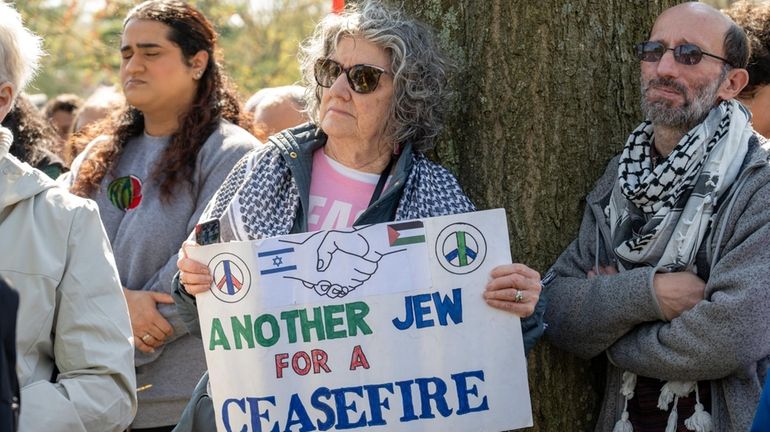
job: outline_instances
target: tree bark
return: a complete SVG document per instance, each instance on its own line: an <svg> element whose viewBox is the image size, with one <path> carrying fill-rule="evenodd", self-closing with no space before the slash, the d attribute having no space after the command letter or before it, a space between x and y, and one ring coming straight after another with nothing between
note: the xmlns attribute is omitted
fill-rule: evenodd
<svg viewBox="0 0 770 432"><path fill-rule="evenodd" d="M527 1L497 0L390 0L436 28L442 44L461 66L456 82L457 106L437 146L435 157L455 172L465 190L480 209L504 207L508 215L512 257L544 273L576 235L582 215L585 196L611 157L620 151L630 131L642 120L639 111L639 70L632 46L646 38L656 15L679 0L553 0ZM591 362L578 359L543 342L529 355L529 376L535 426L532 431L593 431L602 396L604 372L603 358Z"/></svg>

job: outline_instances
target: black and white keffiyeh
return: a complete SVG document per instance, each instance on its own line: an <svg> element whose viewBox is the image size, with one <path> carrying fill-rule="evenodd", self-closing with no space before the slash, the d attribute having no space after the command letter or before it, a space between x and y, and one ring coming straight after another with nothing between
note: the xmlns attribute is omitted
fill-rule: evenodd
<svg viewBox="0 0 770 432"><path fill-rule="evenodd" d="M712 110L703 122L688 132L663 162L653 168L651 153L653 129L649 122L642 123L630 136L621 155L618 171L618 182L612 192L608 210L613 247L622 268L626 269L643 265L663 268L669 271L680 271L691 267L698 249L708 228L716 205L735 180L748 150L747 142L752 133L749 112L739 103L732 100L723 102Z"/></svg>
<svg viewBox="0 0 770 432"><path fill-rule="evenodd" d="M643 122L629 137L619 162L618 177L606 210L611 229L612 243L621 271L640 266L650 266L666 271L679 271L692 270L697 252L711 223L715 208L736 179L748 150L748 142L753 133L750 121L751 115L739 102L730 99L712 109L705 120L686 134L665 161L653 167L651 152L653 129L650 122ZM695 391L696 398L695 413L684 422L689 430L708 432L713 429L711 418L700 401L696 382L670 381L663 385L657 407L665 412L671 407L666 432L676 431L678 399ZM616 424L612 432L630 432L634 429L628 420L627 404L634 394L636 375L627 371L623 373L621 394L625 399L625 406L620 420Z"/></svg>

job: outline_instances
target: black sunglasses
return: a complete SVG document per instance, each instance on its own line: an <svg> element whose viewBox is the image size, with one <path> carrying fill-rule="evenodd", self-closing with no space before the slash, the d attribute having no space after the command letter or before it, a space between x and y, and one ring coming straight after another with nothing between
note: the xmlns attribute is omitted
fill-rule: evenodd
<svg viewBox="0 0 770 432"><path fill-rule="evenodd" d="M332 86L340 74L344 73L351 88L355 93L366 94L375 91L378 85L381 75L387 73L385 70L377 66L365 64L360 64L354 65L348 68L343 68L342 65L331 59L320 59L315 64L314 73L316 82L322 87L328 88Z"/></svg>
<svg viewBox="0 0 770 432"><path fill-rule="evenodd" d="M679 63L687 65L696 65L701 61L704 55L723 61L729 66L733 67L735 66L726 59L704 51L696 45L692 44L682 44L673 48L669 48L661 42L651 41L646 41L636 45L636 54L639 60L647 62L658 62L668 50L673 51L674 60Z"/></svg>

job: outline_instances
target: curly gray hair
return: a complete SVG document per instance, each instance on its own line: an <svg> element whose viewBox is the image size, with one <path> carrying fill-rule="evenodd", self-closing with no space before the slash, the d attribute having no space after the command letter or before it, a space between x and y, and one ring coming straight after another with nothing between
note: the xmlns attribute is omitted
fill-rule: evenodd
<svg viewBox="0 0 770 432"><path fill-rule="evenodd" d="M442 129L452 94L448 84L448 77L455 66L441 50L432 30L426 25L407 16L402 10L386 6L378 0L369 0L357 5L351 5L340 15L330 14L317 25L313 34L300 47L301 70L306 87L307 112L312 120L318 124L321 89L314 79L314 66L317 60L327 58L336 48L341 39L348 37L359 37L385 50L389 56L393 73L394 93L385 126L385 137L390 143L402 144L410 142L417 151L430 150L436 137Z"/></svg>

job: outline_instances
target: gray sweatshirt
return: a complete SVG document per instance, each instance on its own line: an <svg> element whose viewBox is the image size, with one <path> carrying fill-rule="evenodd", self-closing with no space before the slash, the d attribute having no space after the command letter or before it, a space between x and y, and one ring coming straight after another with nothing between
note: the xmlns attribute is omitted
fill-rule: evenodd
<svg viewBox="0 0 770 432"><path fill-rule="evenodd" d="M169 201L161 201L159 184L151 178L154 167L168 143L168 137L153 137L145 135L130 140L119 159L116 169L102 180L100 189L93 198L98 205L107 234L112 245L122 284L128 289L172 293L171 281L176 271L177 252L194 227L207 203L235 164L242 156L259 144L258 140L244 130L223 120L219 127L206 141L198 155L191 185L185 181L177 185ZM175 424L189 399L198 380L206 369L203 348L200 340L189 335L173 304L159 305L159 310L174 328L174 333L161 348L149 355L136 350L137 386L148 388L138 393L139 406L132 428L145 428ZM141 200L135 209L121 210L109 198L108 187L115 179L131 175L141 180ZM74 163L72 172L76 173L83 158L79 157Z"/></svg>
<svg viewBox="0 0 770 432"><path fill-rule="evenodd" d="M609 360L603 405L596 427L596 431L611 431L623 409L623 399L620 392L622 370L627 370L643 376L670 381L711 381L711 413L716 431L745 431L750 427L770 362L770 218L770 171L767 152L761 149L757 138L751 138L748 155L731 193L720 205L710 232L703 246L710 270L703 301L670 322L664 318L652 288L653 268L637 268L617 274L587 279L586 272L598 262L601 266L610 263L609 227L603 214L608 195L617 178L618 157L611 161L604 175L587 198L587 205L578 237L559 258L547 276L556 276L545 288L549 301L545 317L550 326L545 334L552 344L587 359L605 354Z"/></svg>

